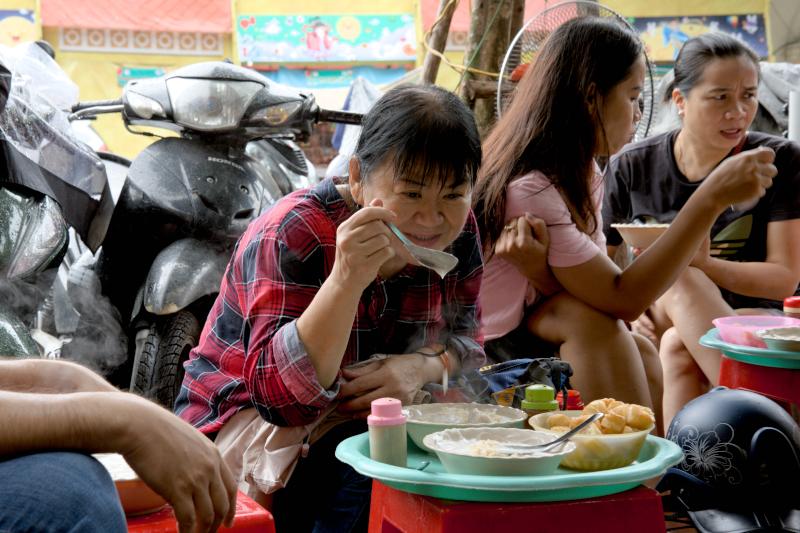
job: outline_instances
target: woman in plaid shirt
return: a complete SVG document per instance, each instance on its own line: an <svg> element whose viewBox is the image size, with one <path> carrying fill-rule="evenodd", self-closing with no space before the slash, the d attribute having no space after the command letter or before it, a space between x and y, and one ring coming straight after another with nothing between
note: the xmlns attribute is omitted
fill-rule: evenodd
<svg viewBox="0 0 800 533"><path fill-rule="evenodd" d="M216 434L219 447L234 449L245 482L257 477L242 450L253 443L243 436L263 430L264 424L300 427L321 419L337 401L336 411L324 419L340 422L322 436L313 432L308 456L300 459L288 485L275 493L272 506L278 528L288 531L362 529L366 523L370 481L332 457L336 446L342 439L365 430L364 420L373 399L389 396L410 404L425 384L441 381L444 372L477 367L483 363L477 303L482 271L481 245L470 208L472 187L481 159L480 141L472 114L456 96L439 88L407 86L387 92L366 116L347 180L326 180L313 188L292 193L251 224L238 243L196 349L191 353L175 412L210 436ZM460 260L456 268L442 279L432 271L416 265L385 224L393 221L415 244L452 253ZM349 368L380 353L392 356ZM278 485L256 487L263 493Z"/></svg>

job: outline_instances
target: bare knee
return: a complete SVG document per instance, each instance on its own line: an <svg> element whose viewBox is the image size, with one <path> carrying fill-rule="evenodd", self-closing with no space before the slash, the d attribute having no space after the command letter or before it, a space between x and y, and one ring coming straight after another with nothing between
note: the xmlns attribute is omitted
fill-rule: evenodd
<svg viewBox="0 0 800 533"><path fill-rule="evenodd" d="M659 355L664 372L671 376L690 374L695 374L698 369L697 365L678 334L676 329L673 327L667 330L662 336L659 351Z"/></svg>
<svg viewBox="0 0 800 533"><path fill-rule="evenodd" d="M691 266L686 268L675 282L662 297L659 301L666 307L667 312L675 306L680 306L688 304L693 300L697 298L722 297L717 285L701 270Z"/></svg>

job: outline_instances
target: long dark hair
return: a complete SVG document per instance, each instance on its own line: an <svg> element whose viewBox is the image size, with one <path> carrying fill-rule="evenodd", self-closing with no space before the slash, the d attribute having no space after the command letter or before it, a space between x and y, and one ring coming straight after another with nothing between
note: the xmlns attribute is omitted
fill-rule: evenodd
<svg viewBox="0 0 800 533"><path fill-rule="evenodd" d="M676 59L674 67L674 79L665 93L664 98L665 103L671 101L673 91L676 87L685 96L701 81L706 68L713 60L732 57L745 57L752 61L760 78L760 68L758 56L751 48L741 41L730 35L722 32L709 32L690 39L684 43Z"/></svg>
<svg viewBox="0 0 800 533"><path fill-rule="evenodd" d="M452 179L454 187L466 182L471 188L474 184L481 162L481 152L480 138L472 112L455 94L435 86L402 85L387 92L380 98L362 120L362 128L355 152L363 178L368 179L372 170L390 161L396 178L413 174L425 184L431 182L443 185Z"/></svg>
<svg viewBox="0 0 800 533"><path fill-rule="evenodd" d="M484 143L484 161L474 193L474 207L487 255L491 252L502 230L506 203L506 190L512 180L534 170L544 173L564 198L576 224L582 231L591 234L597 227L590 187L595 151L605 138L598 139L597 130L603 131L599 114L589 111L590 84L595 86L595 96L608 94L611 89L627 77L636 61L642 54L642 46L637 36L620 24L589 16L573 19L559 26L546 40L533 64L523 77L509 106Z"/></svg>

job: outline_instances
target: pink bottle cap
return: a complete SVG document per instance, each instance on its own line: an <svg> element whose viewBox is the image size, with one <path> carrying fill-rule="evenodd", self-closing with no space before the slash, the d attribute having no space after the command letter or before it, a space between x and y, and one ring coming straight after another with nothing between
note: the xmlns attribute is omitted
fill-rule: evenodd
<svg viewBox="0 0 800 533"><path fill-rule="evenodd" d="M406 421L406 417L402 411L402 404L398 399L386 397L371 401L371 413L367 419L368 425L373 426L390 426L404 424Z"/></svg>

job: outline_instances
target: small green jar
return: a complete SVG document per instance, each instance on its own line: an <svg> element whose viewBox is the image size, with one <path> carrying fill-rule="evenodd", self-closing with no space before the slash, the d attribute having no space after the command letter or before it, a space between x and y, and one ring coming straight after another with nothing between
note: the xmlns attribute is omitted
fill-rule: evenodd
<svg viewBox="0 0 800 533"><path fill-rule="evenodd" d="M521 409L527 413L529 417L541 413L555 411L558 409L558 404L555 398L555 391L553 387L542 384L534 384L525 388L525 398L521 403Z"/></svg>

